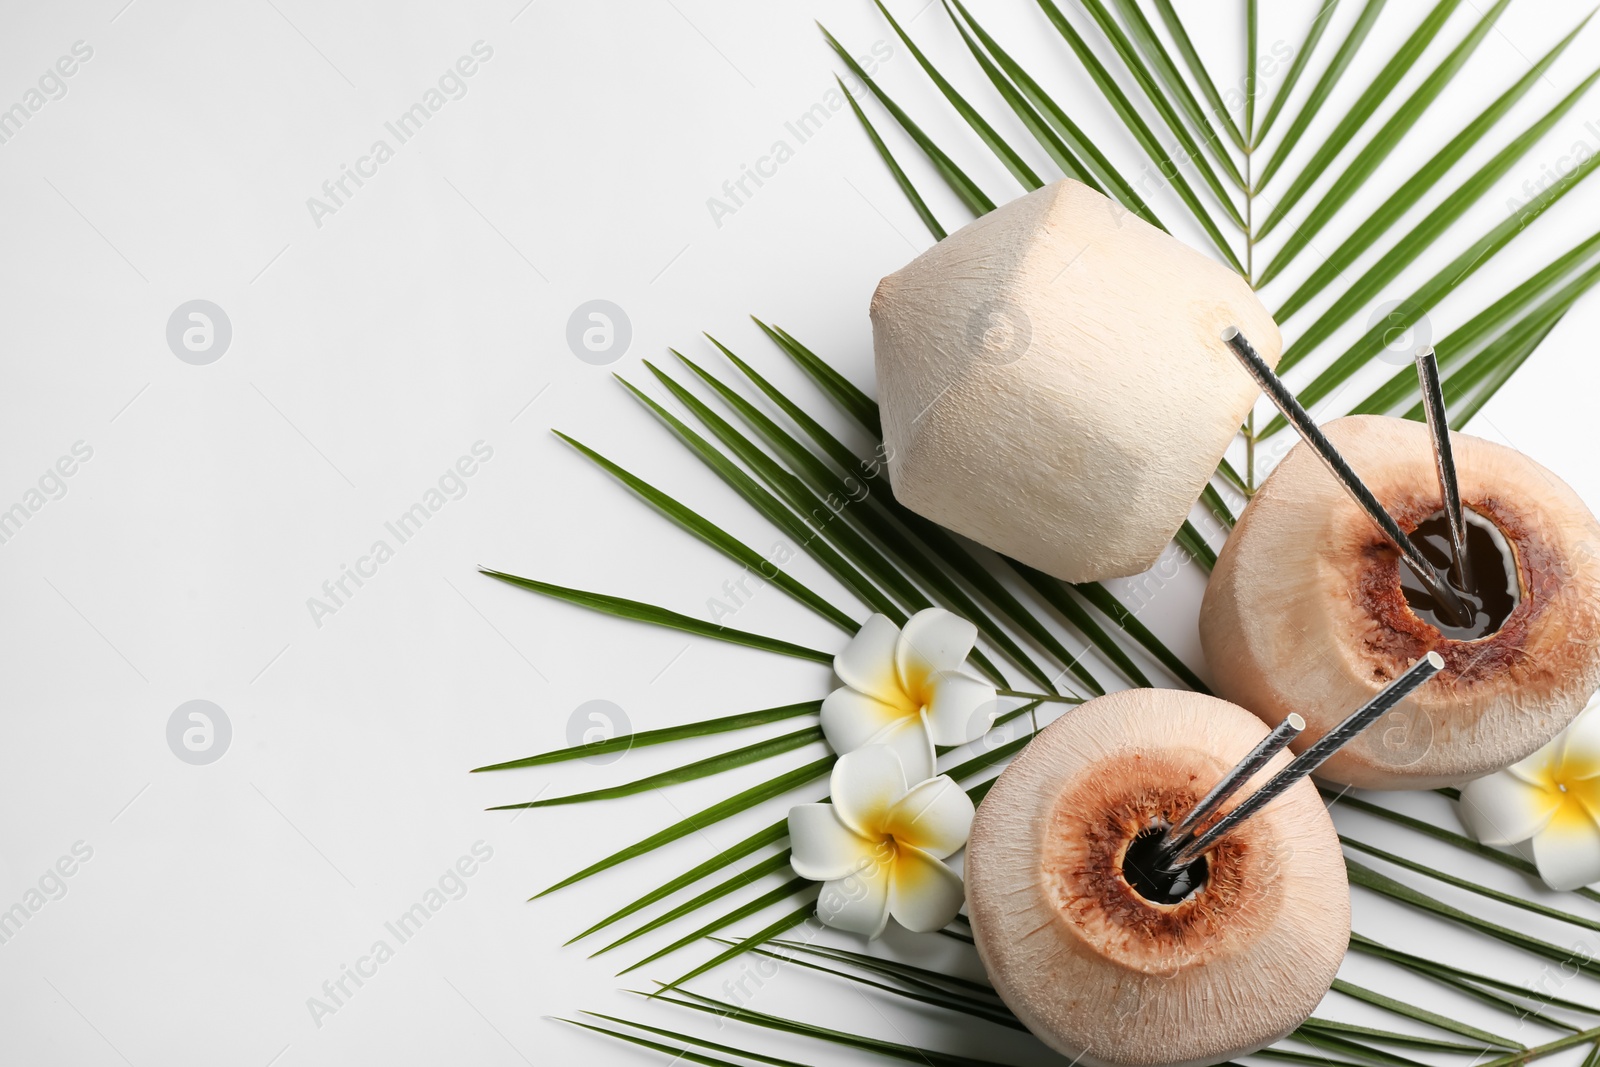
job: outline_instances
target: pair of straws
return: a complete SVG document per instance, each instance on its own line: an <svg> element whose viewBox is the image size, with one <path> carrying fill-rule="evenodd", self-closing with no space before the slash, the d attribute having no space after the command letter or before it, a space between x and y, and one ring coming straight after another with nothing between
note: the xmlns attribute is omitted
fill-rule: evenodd
<svg viewBox="0 0 1600 1067"><path fill-rule="evenodd" d="M1203 830L1199 830L1237 791L1305 729L1303 717L1292 713L1250 751L1189 813L1162 835L1158 865L1169 874L1184 870L1235 827L1325 762L1441 669L1445 663L1436 652L1429 652L1368 702L1319 739L1231 811ZM1279 410L1373 522L1396 547L1411 570L1441 605L1463 626L1472 622L1472 612L1387 512L1270 367L1237 328L1229 326L1221 337ZM1436 355L1431 347L1420 350L1415 357L1450 537L1453 578L1464 588L1468 578L1465 526Z"/></svg>
<svg viewBox="0 0 1600 1067"><path fill-rule="evenodd" d="M1276 374L1234 326L1224 330L1221 336L1252 377L1370 519L1398 549L1409 568L1459 625L1471 625L1474 616L1449 582L1445 581L1381 505ZM1418 351L1415 358L1451 543L1453 573L1457 583L1465 589L1469 576L1464 518L1436 354L1430 346Z"/></svg>
<svg viewBox="0 0 1600 1067"><path fill-rule="evenodd" d="M1166 832L1160 846L1158 865L1171 874L1187 868L1234 828L1325 762L1443 668L1444 660L1431 650L1369 701L1321 737L1231 811L1204 830L1195 832L1237 791L1305 728L1304 720L1297 714L1290 714L1212 789L1189 814Z"/></svg>

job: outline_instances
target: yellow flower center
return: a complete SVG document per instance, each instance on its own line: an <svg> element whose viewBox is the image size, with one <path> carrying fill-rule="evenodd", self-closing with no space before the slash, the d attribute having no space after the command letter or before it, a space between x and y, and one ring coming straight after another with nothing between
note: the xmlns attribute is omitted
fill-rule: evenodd
<svg viewBox="0 0 1600 1067"><path fill-rule="evenodd" d="M1585 774L1588 768L1567 766L1563 761L1551 760L1538 775L1538 783L1558 804L1550 825L1559 830L1590 829L1600 818L1600 780Z"/></svg>

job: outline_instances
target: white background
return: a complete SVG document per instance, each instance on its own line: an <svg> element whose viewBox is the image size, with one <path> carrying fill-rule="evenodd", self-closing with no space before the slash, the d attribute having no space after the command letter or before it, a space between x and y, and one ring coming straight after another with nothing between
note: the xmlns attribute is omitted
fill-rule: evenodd
<svg viewBox="0 0 1600 1067"><path fill-rule="evenodd" d="M682 748L631 753L617 764L469 776L469 767L565 745L574 708L607 698L643 729L823 695L825 668L619 622L504 587L474 573L478 563L703 614L736 569L654 515L547 432L569 431L764 548L774 536L617 387L613 370L642 385L668 345L710 358L699 331L711 330L818 411L826 408L745 317L780 322L858 382L870 385L869 292L930 240L846 110L799 147L784 125L823 99L839 66L810 20L820 18L858 55L889 42L881 80L998 200L1018 191L942 102L867 0L391 3L142 0L43 5L10 1L0 28L0 106L9 106L79 40L94 54L1 150L0 509L14 505L79 440L94 454L0 551L6 737L0 749L0 909L17 902L80 840L94 854L0 951L0 1062L98 1065L644 1062L652 1058L545 1019L590 1008L708 1030L701 1020L624 996L703 958L697 948L618 980L632 947L594 961L562 942L617 905L773 819L781 804L534 904L524 898L587 862L757 778L766 768L602 806L485 814L485 806L628 780L686 759ZM1592 417L1600 302L1583 302L1470 429L1534 454L1600 506ZM1582 4L1515 2L1461 78L1318 245L1325 251L1586 12ZM946 1025L831 981L787 971L758 991L753 1007L982 1055L1030 1056L1026 1043ZM976 11L1131 173L1138 159L1037 9L1009 0ZM1582 187L1433 315L1434 339L1597 226L1600 200ZM306 1005L479 840L494 850L466 887L320 1027ZM478 40L494 50L466 87L320 226L306 202L356 160ZM1600 151L1600 95L1586 101L1384 298L1400 298L1506 213L1506 201L1581 141ZM359 556L479 440L494 457L334 614L315 621L306 603ZM1358 894L1357 930L1532 983L1537 967ZM938 6L894 0L892 8L989 115L1003 113ZM190 699L213 700L231 720L232 745L218 763L192 767L167 747L167 719ZM580 362L565 343L568 315L596 297L626 309L633 341L610 367ZM1600 42L1592 27L1460 172L1463 176L1586 76ZM216 363L190 366L167 348L168 315L198 297L226 310L233 342ZM739 611L735 625L829 649L839 632L767 589ZM1367 56L1299 149L1302 160L1421 13L1421 4L1390 4ZM1187 572L1142 616L1193 663L1200 578ZM1230 3L1191 19L1220 84L1241 69L1242 18ZM795 156L719 226L706 203L782 138ZM1512 1022L1352 959L1348 974L1504 1030ZM878 106L867 109L949 226L965 218ZM1300 41L1313 5L1267 4L1261 46ZM834 1063L837 1053L730 1026L719 1039ZM1359 5L1345 4L1298 93L1303 97ZM1429 67L1479 15L1467 2L1427 54ZM1572 932L1474 902L1478 910L1569 944ZM795 570L853 613L862 610L816 569ZM1473 877L1532 894L1523 878L1474 866ZM1402 802L1454 826L1446 804L1424 796ZM1393 1024L1335 999L1328 1015ZM1342 814L1341 823L1381 842L1383 829ZM1289 333L1344 289L1338 284Z"/></svg>

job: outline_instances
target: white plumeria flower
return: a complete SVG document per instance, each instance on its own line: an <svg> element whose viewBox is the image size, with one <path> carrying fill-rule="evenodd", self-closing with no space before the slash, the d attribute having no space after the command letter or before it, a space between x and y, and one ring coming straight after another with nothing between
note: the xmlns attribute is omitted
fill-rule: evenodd
<svg viewBox="0 0 1600 1067"><path fill-rule="evenodd" d="M832 802L794 806L788 818L793 870L803 877L824 882L818 903L818 917L824 924L875 939L883 932L891 916L912 932L933 932L954 919L964 900L963 879L941 861L966 845L974 815L972 799L947 775L928 778L909 788L896 752L884 745L870 745L838 758L831 776Z"/></svg>
<svg viewBox="0 0 1600 1067"><path fill-rule="evenodd" d="M1554 889L1569 890L1600 881L1600 705L1593 701L1562 734L1534 754L1504 770L1467 784L1462 790L1461 807L1464 820L1481 843L1507 845L1531 839L1536 865L1543 880Z"/></svg>
<svg viewBox="0 0 1600 1067"><path fill-rule="evenodd" d="M919 782L934 774L934 745L960 745L975 739L988 730L997 709L995 688L959 670L976 642L975 625L941 608L927 608L913 615L902 630L883 614L873 614L834 661L835 671L845 685L826 697L821 710L821 727L830 746L842 756L870 744L889 745L901 759L907 780Z"/></svg>

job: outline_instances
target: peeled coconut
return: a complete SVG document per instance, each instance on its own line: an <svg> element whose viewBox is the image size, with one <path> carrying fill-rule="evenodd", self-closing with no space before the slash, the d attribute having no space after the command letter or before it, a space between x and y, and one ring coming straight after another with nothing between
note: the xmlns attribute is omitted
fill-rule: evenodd
<svg viewBox="0 0 1600 1067"><path fill-rule="evenodd" d="M1434 788L1482 776L1528 756L1566 727L1600 684L1600 525L1574 492L1550 471L1515 450L1465 434L1451 434L1461 496L1466 514L1477 618L1468 626L1455 625L1418 589L1396 551L1304 445L1295 446L1259 488L1220 554L1201 607L1200 634L1217 692L1274 723L1297 711L1309 724L1293 746L1304 748L1430 650L1443 656L1447 667L1319 769L1320 778L1366 788ZM1404 531L1442 565L1448 558L1429 431L1422 422L1358 415L1329 422L1322 428Z"/></svg>
<svg viewBox="0 0 1600 1067"><path fill-rule="evenodd" d="M1084 1065L1204 1065L1253 1052L1287 1035L1309 1016L1329 988L1348 945L1349 901L1345 869L1334 827L1310 780L1302 779L1218 842L1175 884L1154 876L1153 843L1266 735L1266 727L1251 713L1217 698L1174 690L1138 689L1092 700L1045 729L1002 773L977 810L965 861L968 909L978 953L999 995L1024 1024L1050 1047ZM1281 752L1222 808L1219 818L1289 761Z"/></svg>
<svg viewBox="0 0 1600 1067"><path fill-rule="evenodd" d="M1136 574L1150 567L1178 530L1259 393L1220 338L1222 328L1235 324L1273 366L1283 344L1276 324L1241 277L1080 183L1065 179L1012 201L958 230L879 283L871 304L878 389L892 491L912 511L1049 574L1073 582Z"/></svg>

